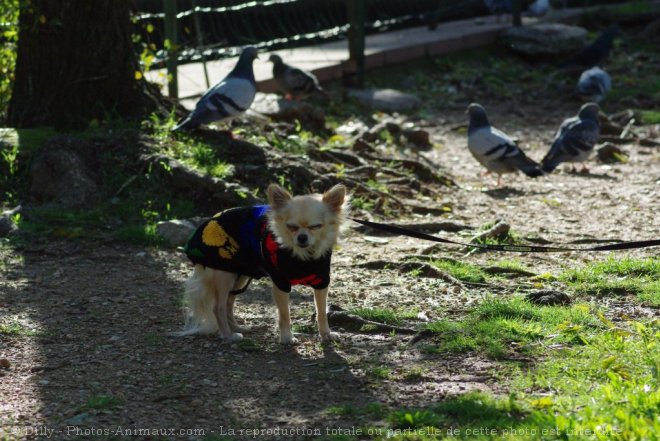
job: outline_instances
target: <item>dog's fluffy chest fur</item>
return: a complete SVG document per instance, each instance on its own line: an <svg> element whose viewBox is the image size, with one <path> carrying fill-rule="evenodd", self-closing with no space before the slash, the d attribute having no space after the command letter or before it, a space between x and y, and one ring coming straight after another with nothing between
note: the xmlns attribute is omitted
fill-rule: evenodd
<svg viewBox="0 0 660 441"><path fill-rule="evenodd" d="M270 207L266 205L230 209L218 214L204 223L195 231L186 244L185 251L192 262L211 268L256 278L268 275L276 286L283 291L289 292L292 285L307 285L319 290L329 286L331 250L316 260L299 260L291 252L280 245L268 227L268 214Z"/></svg>

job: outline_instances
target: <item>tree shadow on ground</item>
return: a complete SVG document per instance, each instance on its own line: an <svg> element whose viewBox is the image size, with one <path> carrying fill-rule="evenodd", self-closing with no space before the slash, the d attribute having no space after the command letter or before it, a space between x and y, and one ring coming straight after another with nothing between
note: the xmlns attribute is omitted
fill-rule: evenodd
<svg viewBox="0 0 660 441"><path fill-rule="evenodd" d="M21 394L21 405L9 406L1 417L3 425L16 427L41 426L54 431L54 439L102 434L107 439L144 433L148 429L162 429L154 434L170 439L176 436L223 436L246 429L262 429L259 439L282 439L283 429L291 430L285 439L299 439L332 426L351 426L351 419L330 417L324 411L338 402L349 402L358 407L376 400L362 378L355 377L344 358L329 347L322 347L316 338L302 337L298 347L284 347L275 342L273 306L260 301L267 294L258 286L256 300L243 295L237 314L256 303L269 308L266 319L257 312L247 344L226 345L214 336L170 337L182 322L180 298L183 278L190 267L184 256L172 252L111 243L62 240L36 242L2 247L3 265L8 266L0 295L0 304L6 307L0 330L2 354L12 365L4 373L2 395Z"/></svg>

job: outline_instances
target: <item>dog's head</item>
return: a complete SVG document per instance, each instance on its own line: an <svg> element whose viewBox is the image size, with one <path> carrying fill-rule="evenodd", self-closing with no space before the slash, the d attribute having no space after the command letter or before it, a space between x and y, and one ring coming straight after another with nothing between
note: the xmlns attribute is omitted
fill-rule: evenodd
<svg viewBox="0 0 660 441"><path fill-rule="evenodd" d="M323 194L316 194L300 196L293 196L286 190L275 184L271 184L267 191L268 201L272 209L269 215L269 224L278 241L283 247L291 250L295 256L303 260L318 259L330 250L336 243L348 206L347 188L339 183Z"/></svg>

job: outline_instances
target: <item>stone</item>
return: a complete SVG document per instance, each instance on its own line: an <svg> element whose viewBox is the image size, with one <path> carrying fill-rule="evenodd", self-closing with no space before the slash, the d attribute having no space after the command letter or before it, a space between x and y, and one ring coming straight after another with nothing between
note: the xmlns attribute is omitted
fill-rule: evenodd
<svg viewBox="0 0 660 441"><path fill-rule="evenodd" d="M433 146L430 140L430 136L428 132L424 130L420 129L404 129L403 134L406 139L415 145L424 148L429 148Z"/></svg>
<svg viewBox="0 0 660 441"><path fill-rule="evenodd" d="M527 294L526 299L532 303L536 305L541 305L545 306L552 305L567 305L571 303L572 299L567 294L560 291L550 290L537 290L531 292Z"/></svg>
<svg viewBox="0 0 660 441"><path fill-rule="evenodd" d="M11 218L11 217L3 214L0 218L0 237L4 237L9 235L17 231L18 227L14 223Z"/></svg>
<svg viewBox="0 0 660 441"><path fill-rule="evenodd" d="M190 220L170 220L166 221L158 222L156 226L156 233L164 240L166 244L172 247L184 246L191 234L195 231L196 227Z"/></svg>
<svg viewBox="0 0 660 441"><path fill-rule="evenodd" d="M626 163L629 161L629 157L627 153L617 146L611 143L605 143L597 149L597 157L600 162L608 164L622 163Z"/></svg>
<svg viewBox="0 0 660 441"><path fill-rule="evenodd" d="M299 121L303 127L315 130L321 130L325 128L325 115L322 109L305 101L291 100L286 99L274 94L257 93L254 101L251 107L251 110L267 116L276 121L283 121L292 122Z"/></svg>
<svg viewBox="0 0 660 441"><path fill-rule="evenodd" d="M529 55L537 56L565 54L573 52L582 47L587 43L588 33L584 28L557 23L542 23L528 26L515 26L507 28L500 36L501 41L513 50L519 52Z"/></svg>
<svg viewBox="0 0 660 441"><path fill-rule="evenodd" d="M365 90L353 89L348 92L349 96L355 98L362 104L373 109L386 112L402 112L414 110L421 105L421 99L415 95L406 93L393 89L369 89Z"/></svg>
<svg viewBox="0 0 660 441"><path fill-rule="evenodd" d="M30 192L32 196L40 202L51 203L68 208L82 208L91 206L98 200L98 188L94 180L93 175L81 157L73 151L66 149L56 149L46 149L34 159L31 169L31 183Z"/></svg>

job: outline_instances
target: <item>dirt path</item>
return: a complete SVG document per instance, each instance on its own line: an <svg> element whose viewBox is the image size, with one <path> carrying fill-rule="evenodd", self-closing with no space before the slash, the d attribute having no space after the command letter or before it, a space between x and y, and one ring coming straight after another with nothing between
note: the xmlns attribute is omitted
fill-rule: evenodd
<svg viewBox="0 0 660 441"><path fill-rule="evenodd" d="M300 335L301 344L288 349L275 343L274 312L267 283L259 282L238 300L238 315L244 319L249 341L243 345L225 346L215 338L168 336L181 325L180 290L190 264L178 252L99 242L53 241L45 239L14 248L4 243L0 249L0 323L5 331L0 336L0 357L9 361L9 369L0 369L0 426L10 433L8 440L53 430L51 440L100 434L107 439L118 438L128 430L175 429L165 437L181 439L198 438L202 429L208 440L231 434L230 430L263 429L258 439L301 439L306 435L359 428L362 414L331 411L331 407L362 408L373 402L388 406L420 406L474 389L506 392L496 378L496 365L481 356L432 355L407 345L410 336L343 332L340 344L322 347L312 333ZM446 125L430 127L434 139L443 141L443 147L425 155L451 172L461 188L445 192L442 202L452 203L453 213L442 219L430 217L406 219L411 222L452 220L477 227L498 218L506 219L520 236L539 236L556 243L584 239L648 239L660 237L660 148L623 145L630 154L630 163L608 166L592 162L589 176L561 171L535 181L521 176L505 176L506 189L483 190L491 178L480 178L481 169L465 148L465 135L447 129L465 121L464 113L445 114ZM397 262L405 256L419 254L431 244L407 238L372 238L350 230L335 258L330 302L346 308L379 307L414 311L432 320L444 316L455 318L490 292L483 289L465 289L438 280L390 271L356 268L356 264L383 259ZM559 121L575 107L569 103L554 110L523 109L525 116L497 117L511 110L490 106L493 124L519 138L534 159L541 159ZM539 274L605 257L595 253L514 256ZM294 321L300 330L308 326L313 307L310 291L296 289L292 295ZM450 257L480 264L512 256L478 254L466 257L456 248L448 248L436 257ZM624 253L636 256L658 256L657 248ZM143 431L136 439L158 439Z"/></svg>

